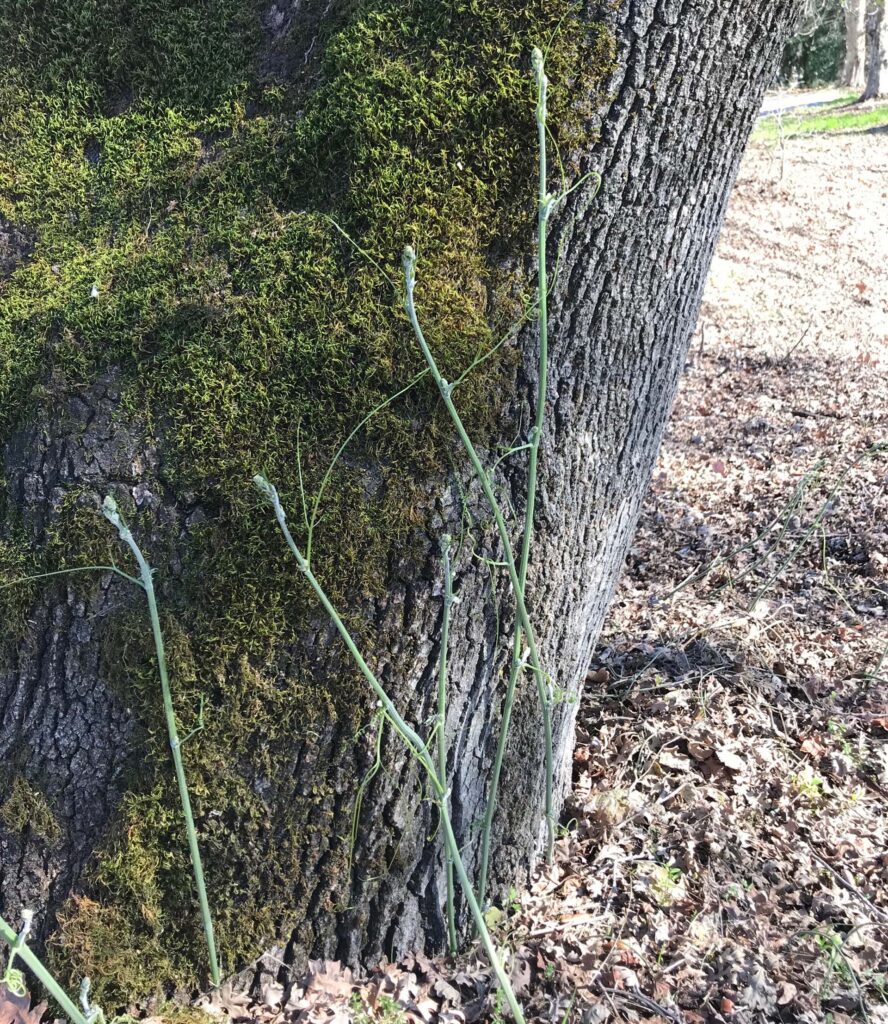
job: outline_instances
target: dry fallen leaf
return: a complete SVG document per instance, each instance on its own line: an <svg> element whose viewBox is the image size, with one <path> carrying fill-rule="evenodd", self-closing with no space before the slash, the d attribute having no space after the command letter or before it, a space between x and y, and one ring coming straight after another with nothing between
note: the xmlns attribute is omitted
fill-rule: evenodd
<svg viewBox="0 0 888 1024"><path fill-rule="evenodd" d="M778 986L777 993L777 1001L778 1005L787 1005L795 1000L797 993L797 989L795 985L787 981L781 981Z"/></svg>
<svg viewBox="0 0 888 1024"><path fill-rule="evenodd" d="M716 756L721 763L731 770L739 772L746 768L746 761L734 751L728 748L722 747L716 748Z"/></svg>
<svg viewBox="0 0 888 1024"><path fill-rule="evenodd" d="M828 749L817 736L812 735L803 739L799 745L799 749L803 752L819 759L826 753Z"/></svg>
<svg viewBox="0 0 888 1024"><path fill-rule="evenodd" d="M40 1024L48 1005L44 1002L32 1007L30 994L20 996L10 990L4 985L0 985L0 1024Z"/></svg>

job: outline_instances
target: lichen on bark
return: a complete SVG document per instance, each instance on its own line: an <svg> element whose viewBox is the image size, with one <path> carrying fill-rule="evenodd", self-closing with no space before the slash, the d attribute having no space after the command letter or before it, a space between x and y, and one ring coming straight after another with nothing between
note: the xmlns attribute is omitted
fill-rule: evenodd
<svg viewBox="0 0 888 1024"><path fill-rule="evenodd" d="M312 901L342 899L333 890L321 896L303 872L320 858L347 891L347 810L332 806L326 782L304 783L311 760L337 757L331 727L356 736L370 707L348 667L319 679L308 659L295 656L307 634L325 631L247 483L257 469L274 479L297 523L303 516L300 479L310 500L339 444L368 412L422 368L392 285L404 243L416 245L423 261L423 318L443 371L454 378L518 318L533 287L525 275L534 218L533 95L528 52L547 43L554 135L567 156L590 128L597 92L612 68L612 42L605 29L578 16L573 2L367 0L336 6L319 28L317 67L311 78L282 74L281 39L269 43L267 13L232 0L204 3L65 2L54 4L9 3L0 14L0 49L8 74L0 89L0 218L27 231L30 250L0 290L0 435L5 439L63 408L82 435L74 396L114 374L128 458L136 435L148 454L105 475L129 508L158 574L176 707L186 733L205 701L205 728L188 744L186 760L223 958L232 968L297 922ZM201 976L198 916L181 913L192 888L143 609L137 595L96 632L110 684L140 725L123 798L71 898L60 910L50 955L63 975L92 977L98 1000L114 1006L159 986L192 986ZM336 601L351 605L383 587L389 559L423 535L428 482L446 472L453 445L431 388L420 385L371 420L334 476L315 535L315 569ZM85 487L62 489L36 520L7 494L0 502L2 571L9 580L26 565L49 570L113 558L113 538L96 514L100 474ZM494 443L499 409L514 377L515 348L505 345L460 386L460 406L473 431ZM15 604L17 632L27 629L27 614Z"/></svg>

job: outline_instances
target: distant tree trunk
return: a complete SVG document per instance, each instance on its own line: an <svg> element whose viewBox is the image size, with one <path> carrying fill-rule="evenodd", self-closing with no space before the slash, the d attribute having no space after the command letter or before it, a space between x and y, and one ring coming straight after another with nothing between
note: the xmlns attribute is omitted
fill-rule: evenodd
<svg viewBox="0 0 888 1024"><path fill-rule="evenodd" d="M576 699L638 516L689 344L711 259L741 156L799 5L798 0L625 0L593 6L614 32L616 63L599 108L576 152L580 169L600 172L604 184L596 199L586 187L574 192L552 226L550 258L563 254L552 298L551 367L535 545L529 584L531 614L538 626L546 665L563 693L555 728L559 795L569 787ZM365 794L350 887L343 872L356 790L373 757L348 723L308 712L303 685L281 715L294 722L291 739L272 760L265 756L265 737L245 733L218 750L217 770L244 779L240 798L218 811L212 770L200 779L197 814L213 886L215 857L230 859L247 827L263 874L235 871L211 893L211 901L233 900L223 925L286 944L286 958L396 956L413 947L442 948L442 865L432 806L423 802L416 768L399 742L385 733L384 765ZM110 576L95 590L73 579L40 592L27 614L28 630L0 676L0 756L48 800L58 825L54 834L23 826L14 806L0 822L0 907L11 917L25 904L37 910L44 938L110 830L131 786L144 774L147 724L138 720L126 694L126 671L151 659L150 650L121 645L108 630L127 609L143 614L138 595ZM4 445L7 523L36 543L44 542L67 495L89 504L115 486L176 540L171 554L158 542L167 569L160 600L169 606L193 536L223 514L166 472L163 447L128 418L119 369L67 384L46 370L47 384ZM367 624L371 658L409 719L424 730L433 704L440 614L438 538L446 527L458 534L465 507L483 524L486 512L464 466L450 482L430 478L416 545L393 552L381 596L355 599L346 612ZM494 608L487 562L501 556L490 532L456 574L460 600L451 629L449 746L453 813L470 870L477 866L477 834L495 742L507 645L496 642L510 628L509 594ZM513 726L495 835L493 892L523 883L540 850L542 789L539 712L528 685ZM280 701L294 681L342 673L342 659L321 612L313 610L292 650L277 652L274 673L242 691L243 715L260 702ZM534 331L521 337L516 397L502 424L500 441L511 444L530 419L536 372ZM181 939L194 931L190 891L161 894L169 915L162 944L179 943L200 963L200 942ZM290 895L258 921L238 916L252 887ZM286 812L299 815L298 849L285 870L271 855L290 833L275 828ZM500 485L521 512L524 469L515 459ZM109 929L118 921L117 890L109 891L94 923ZM211 287L213 303L244 302L226 286L224 267ZM273 7L275 31L299 35L300 21ZM203 749L225 707L207 711L207 729L188 750ZM295 42L286 52L300 70L317 42L313 36L304 61ZM165 849L142 868L163 879ZM57 336L67 338L62 308L51 325ZM173 323L191 345L193 319ZM144 920L127 935L145 934L152 924ZM276 597L259 591L257 607ZM207 681L210 700L222 682ZM180 707L184 724L197 711ZM156 410L161 428L170 409ZM147 828L166 827L162 815ZM269 525L268 544L280 543Z"/></svg>
<svg viewBox="0 0 888 1024"><path fill-rule="evenodd" d="M865 76L866 0L846 0L844 13L845 31L845 56L840 80L840 84L852 88L862 88L865 83Z"/></svg>
<svg viewBox="0 0 888 1024"><path fill-rule="evenodd" d="M886 66L882 35L885 12L885 0L869 0L865 27L866 53L865 85L861 101L873 100L883 94L886 89Z"/></svg>

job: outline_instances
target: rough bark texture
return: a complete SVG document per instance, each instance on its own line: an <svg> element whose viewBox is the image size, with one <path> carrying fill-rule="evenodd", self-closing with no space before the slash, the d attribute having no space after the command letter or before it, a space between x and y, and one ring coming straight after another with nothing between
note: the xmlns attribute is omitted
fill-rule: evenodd
<svg viewBox="0 0 888 1024"><path fill-rule="evenodd" d="M867 8L865 31L865 79L864 90L861 100L865 101L877 98L885 92L888 73L883 43L883 28L885 16L885 7L884 0L869 0Z"/></svg>
<svg viewBox="0 0 888 1024"><path fill-rule="evenodd" d="M53 602L39 603L33 610L27 641L20 647L12 667L0 674L0 702L3 726L0 736L0 758L10 790L13 770L27 769L27 776L37 779L60 829L50 837L30 828L18 834L0 829L0 906L51 907L75 882L121 796L120 777L136 727L126 707L105 686L100 646L95 642L105 620L121 607L121 592L106 583L88 598L76 585L55 590ZM21 512L25 529L41 536L50 524L54 507L73 485L105 489L112 480L125 480L130 486L145 487L151 473L152 452L144 448L141 436L114 422L120 395L113 378L99 381L79 396L69 396L63 408L54 403L52 418L43 419L9 439L5 449L6 477L10 498Z"/></svg>
<svg viewBox="0 0 888 1024"><path fill-rule="evenodd" d="M573 194L553 226L550 255L564 254L552 301L552 370L529 595L546 663L565 699L555 715L559 794L568 785L574 704L632 532L685 357L705 278L740 156L798 7L796 0L626 0L591 13L610 22L618 59L600 115L600 139L577 156L583 169L599 171L604 183L597 199L584 187ZM52 588L29 612L29 629L0 679L0 759L28 777L48 801L61 827L56 838L0 827L0 908L9 915L25 905L38 909L45 936L112 821L144 729L109 680L109 649L97 640L122 607L132 609L140 599L111 577L88 597L75 585ZM293 740L286 785L252 780L258 800L296 805L305 798L307 831L290 907L281 907L278 922L288 961L319 954L349 961L443 943L442 871L432 807L422 801L415 767L387 731L383 745L384 768L365 794L350 893L329 894L340 883L344 841L358 781L370 762L370 741L340 724L319 725ZM29 424L5 440L6 497L29 537L44 534L67 493L101 496L111 485L126 489L185 550L191 529L204 515L198 504L168 490L144 430L121 415L113 372L70 395L48 392ZM477 833L495 741L508 644L497 642L512 625L510 597L477 558L461 557L456 570L448 723L453 813L471 867L477 863ZM465 474L448 482L430 481L421 550L392 560L384 596L354 609L376 638L370 660L413 722L424 723L432 712L441 608L436 531L458 531L465 500L479 525L478 554L498 556L477 486ZM492 863L498 886L523 883L540 848L542 786L540 720L531 686L524 686L509 747ZM291 73L314 44L299 35L298 4L270 10L262 25L275 43L268 61ZM318 616L306 630L302 646L281 659L309 664L316 679L341 669L327 624ZM533 333L524 332L516 404L504 421L502 440L530 421L536 361ZM503 465L497 483L520 511L524 501L521 456Z"/></svg>

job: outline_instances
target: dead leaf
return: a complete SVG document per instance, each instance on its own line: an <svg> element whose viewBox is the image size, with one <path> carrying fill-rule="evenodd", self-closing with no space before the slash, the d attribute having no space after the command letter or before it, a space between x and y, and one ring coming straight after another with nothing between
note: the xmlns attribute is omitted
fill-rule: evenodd
<svg viewBox="0 0 888 1024"><path fill-rule="evenodd" d="M795 985L786 981L782 981L778 984L777 993L777 1001L778 1005L787 1005L795 1000L798 991Z"/></svg>
<svg viewBox="0 0 888 1024"><path fill-rule="evenodd" d="M47 1003L41 1003L32 1007L30 994L20 996L10 990L5 985L0 985L0 1024L39 1024L47 1009Z"/></svg>
<svg viewBox="0 0 888 1024"><path fill-rule="evenodd" d="M721 763L731 770L738 772L743 771L746 767L746 761L734 751L725 747L720 747L716 749L716 756Z"/></svg>
<svg viewBox="0 0 888 1024"><path fill-rule="evenodd" d="M684 772L690 770L690 762L688 758L668 749L664 749L659 752L658 758L659 762L664 765L677 771Z"/></svg>
<svg viewBox="0 0 888 1024"><path fill-rule="evenodd" d="M813 735L803 739L799 745L799 749L804 753L808 754L818 759L827 753L828 748L820 741L819 737Z"/></svg>
<svg viewBox="0 0 888 1024"><path fill-rule="evenodd" d="M711 757L714 752L714 748L703 743L692 740L688 740L687 745L689 754L697 760L704 761Z"/></svg>

